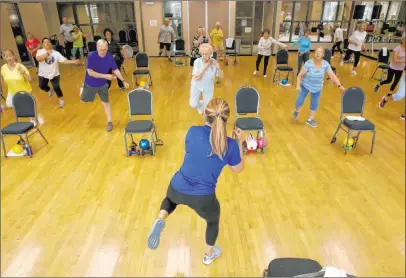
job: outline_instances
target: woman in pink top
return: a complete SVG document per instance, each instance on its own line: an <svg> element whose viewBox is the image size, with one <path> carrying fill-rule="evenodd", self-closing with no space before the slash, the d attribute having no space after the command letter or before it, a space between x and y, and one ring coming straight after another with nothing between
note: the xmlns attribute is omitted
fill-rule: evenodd
<svg viewBox="0 0 406 278"><path fill-rule="evenodd" d="M405 35L403 35L402 38L401 45L397 47L393 50L393 58L390 64L388 72L387 79L381 82L375 86L374 91L376 92L378 91L380 86L386 84L388 84L392 82L393 77L396 77L395 78L390 88L390 91L388 95L392 95L394 91L401 78L403 70L405 69L405 59L406 55L405 50L405 43L406 45Z"/></svg>

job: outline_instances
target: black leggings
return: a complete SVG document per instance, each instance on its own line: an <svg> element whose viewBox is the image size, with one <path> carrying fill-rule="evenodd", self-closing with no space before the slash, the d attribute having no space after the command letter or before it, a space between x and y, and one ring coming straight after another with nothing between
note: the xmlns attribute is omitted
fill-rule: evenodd
<svg viewBox="0 0 406 278"><path fill-rule="evenodd" d="M271 56L266 56L259 54L258 54L256 62L256 70L259 71L259 66L261 62L263 57L264 57L264 70L263 74L266 75L267 68L269 60L269 57Z"/></svg>
<svg viewBox="0 0 406 278"><path fill-rule="evenodd" d="M120 58L116 57L115 59L118 69L119 70L120 70L123 63L123 60ZM117 81L119 88L124 88L124 85L122 81L118 78L117 77ZM107 80L108 86L109 89L111 86L112 81L111 80ZM110 69L108 73L108 74L112 74L112 69Z"/></svg>
<svg viewBox="0 0 406 278"><path fill-rule="evenodd" d="M358 65L360 58L361 52L359 51L354 51L350 49L347 49L346 55L345 56L344 61L348 61L349 60L352 53L354 53L354 67L355 69Z"/></svg>
<svg viewBox="0 0 406 278"><path fill-rule="evenodd" d="M52 86L58 98L62 98L63 96L62 89L61 91L60 84L60 75L56 76L52 79L50 80L46 78L39 76L39 88L46 92L49 92L51 88L49 87L48 82L51 81Z"/></svg>
<svg viewBox="0 0 406 278"><path fill-rule="evenodd" d="M388 72L387 79L381 82L380 81L380 85L388 84L392 82L393 78L394 77L395 77L394 81L391 86L390 89L391 92L393 92L398 84L401 78L403 70L396 70L389 68Z"/></svg>
<svg viewBox="0 0 406 278"><path fill-rule="evenodd" d="M163 201L161 205L161 210L167 211L169 215L176 209L177 205L185 205L191 208L201 217L206 220L207 224L206 231L206 244L210 246L214 246L218 236L219 230L220 209L220 205L218 200L216 194L206 195L189 195L181 193L177 191L170 185L169 185L166 198Z"/></svg>
<svg viewBox="0 0 406 278"><path fill-rule="evenodd" d="M340 47L341 43L341 41L340 41L338 42L337 42L333 45L332 50L332 56L334 56L334 53L336 47L341 54L343 53L343 52Z"/></svg>

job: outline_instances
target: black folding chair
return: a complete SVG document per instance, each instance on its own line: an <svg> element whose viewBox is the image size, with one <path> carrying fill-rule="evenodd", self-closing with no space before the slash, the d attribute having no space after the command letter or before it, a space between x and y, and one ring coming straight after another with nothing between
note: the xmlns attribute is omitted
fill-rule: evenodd
<svg viewBox="0 0 406 278"><path fill-rule="evenodd" d="M143 52L140 52L136 54L135 58L136 68L132 76L132 84L134 89L135 85L138 86L137 77L138 76L144 75L148 75L148 82L149 86L152 86L152 77L149 66L149 57L147 53Z"/></svg>
<svg viewBox="0 0 406 278"><path fill-rule="evenodd" d="M331 60L332 54L330 49L325 49L325 53L323 59L329 63L331 67L333 72L336 73L336 66L335 68L332 64L331 66Z"/></svg>
<svg viewBox="0 0 406 278"><path fill-rule="evenodd" d="M183 39L179 39L175 41L174 48L174 62L176 66L185 66L187 63L187 55L185 49L185 42ZM184 63L179 63L177 59L177 58L181 58L180 57L184 58Z"/></svg>
<svg viewBox="0 0 406 278"><path fill-rule="evenodd" d="M141 134L150 133L151 139L152 155L155 155L156 151L156 146L163 145L163 141L159 139L154 121L153 115L152 102L152 93L148 90L139 88L131 91L128 94L129 115L130 121L126 126L124 132L124 140L126 155L129 156L129 151L127 141L127 135L130 135L133 145L134 143L133 134ZM150 115L152 119L148 120L133 120L133 116L142 116Z"/></svg>
<svg viewBox="0 0 406 278"><path fill-rule="evenodd" d="M34 97L30 93L26 92L17 92L13 98L13 104L16 117L16 122L14 122L1 129L1 139L3 147L4 156L7 157L6 146L5 147L4 136L9 135L20 136L20 141L24 141L22 137L24 134L26 141L26 143L30 149L31 147L29 143L28 137L38 132L48 145L48 142L38 127L38 125L34 126L33 122L24 122L19 120L22 118L34 118L38 124L38 121L36 107L36 103ZM36 128L36 131L28 135L28 133ZM28 154L32 158L32 152Z"/></svg>
<svg viewBox="0 0 406 278"><path fill-rule="evenodd" d="M336 143L336 136L340 129L344 130L347 134L347 139L345 149L345 155L348 151L350 135L352 131L357 131L358 135L353 138L355 142L353 147L355 148L359 140L360 135L362 131L371 131L373 134L371 149L370 153L372 154L374 146L376 132L374 124L366 119L364 121L350 120L347 118L343 118L343 114L357 114L363 118L363 113L365 101L365 94L361 88L357 87L350 87L343 93L342 97L340 118L340 122L335 133L334 134L331 143ZM346 129L342 128L343 125Z"/></svg>
<svg viewBox="0 0 406 278"><path fill-rule="evenodd" d="M225 55L229 57L233 56L234 58L234 64L237 64L238 50L239 45L240 41L238 39L238 43L236 39L233 39L232 46L230 48L226 46L226 51ZM228 62L225 64L228 65Z"/></svg>
<svg viewBox="0 0 406 278"><path fill-rule="evenodd" d="M280 72L288 72L287 78L289 78L291 72L292 74L292 81L294 79L294 75L293 73L294 69L290 66L288 64L289 59L288 56L288 51L283 49L279 49L276 55L276 67L273 78L273 82L276 82L275 77L278 72L278 80L276 81L280 82L281 81L280 76Z"/></svg>
<svg viewBox="0 0 406 278"><path fill-rule="evenodd" d="M385 75L387 75L389 69L389 65L390 55L389 49L387 49L386 55L385 57L384 52L382 48L378 53L376 69L375 70L371 77L371 79L373 79L375 74L379 68L381 71L381 78L377 80L381 81L383 80Z"/></svg>
<svg viewBox="0 0 406 278"><path fill-rule="evenodd" d="M265 131L263 122L259 117L259 107L260 97L258 92L255 88L248 86L242 86L236 93L235 98L236 116L235 127L239 128L244 131L257 131L257 137L259 137L259 133L261 130L265 136ZM243 117L239 117L242 115L247 115L250 114L255 114L255 116Z"/></svg>

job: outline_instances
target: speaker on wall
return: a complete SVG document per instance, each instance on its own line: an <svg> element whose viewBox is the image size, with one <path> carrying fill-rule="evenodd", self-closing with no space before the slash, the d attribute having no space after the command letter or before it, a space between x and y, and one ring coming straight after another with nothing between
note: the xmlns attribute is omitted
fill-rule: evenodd
<svg viewBox="0 0 406 278"><path fill-rule="evenodd" d="M364 15L365 9L366 6L364 5L356 5L355 8L353 16L353 19L362 19Z"/></svg>
<svg viewBox="0 0 406 278"><path fill-rule="evenodd" d="M382 9L382 5L375 5L373 8L372 14L372 18L371 18L372 20L377 19L381 18L380 17L380 14Z"/></svg>

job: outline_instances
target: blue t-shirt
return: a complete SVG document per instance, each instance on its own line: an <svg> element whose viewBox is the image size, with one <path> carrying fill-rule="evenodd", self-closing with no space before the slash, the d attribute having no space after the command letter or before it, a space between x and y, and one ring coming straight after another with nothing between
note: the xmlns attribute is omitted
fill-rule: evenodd
<svg viewBox="0 0 406 278"><path fill-rule="evenodd" d="M236 140L228 137L227 140L227 150L222 160L215 154L211 155L210 135L211 127L206 125L204 126L192 126L187 133L185 141L185 154L184 161L179 171L174 176L171 181L171 184L176 191L189 195L207 195L214 194L218 178L224 166L228 165L235 166L241 162L241 158L239 148Z"/></svg>
<svg viewBox="0 0 406 278"><path fill-rule="evenodd" d="M307 38L303 36L299 38L299 40L293 43L292 42L292 46L294 46L298 44L300 44L299 47L298 52L302 53L306 52L310 52L311 46L311 39L312 38L308 37Z"/></svg>
<svg viewBox="0 0 406 278"><path fill-rule="evenodd" d="M113 72L114 71L118 69L117 65L111 53L107 52L106 56L102 58L102 57L99 56L97 51L93 51L88 54L87 69L90 69L98 73L103 74L107 74L111 68ZM107 80L103 78L96 78L89 75L87 71L86 72L85 82L88 86L93 87L101 87L107 84Z"/></svg>
<svg viewBox="0 0 406 278"><path fill-rule="evenodd" d="M303 86L312 93L316 93L320 92L323 86L325 73L330 71L332 70L330 65L327 61L323 60L322 61L322 66L319 68L315 68L314 60L310 59L304 64L304 68L307 72L304 76L301 85Z"/></svg>

